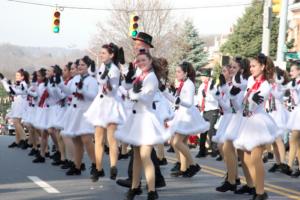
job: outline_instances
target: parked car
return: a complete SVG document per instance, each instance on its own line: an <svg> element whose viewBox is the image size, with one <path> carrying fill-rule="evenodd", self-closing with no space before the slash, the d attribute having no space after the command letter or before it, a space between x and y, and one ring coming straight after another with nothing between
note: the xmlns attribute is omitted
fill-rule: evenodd
<svg viewBox="0 0 300 200"><path fill-rule="evenodd" d="M15 133L15 127L13 123L13 120L9 119L8 120L6 126L6 132L10 135L16 134Z"/></svg>

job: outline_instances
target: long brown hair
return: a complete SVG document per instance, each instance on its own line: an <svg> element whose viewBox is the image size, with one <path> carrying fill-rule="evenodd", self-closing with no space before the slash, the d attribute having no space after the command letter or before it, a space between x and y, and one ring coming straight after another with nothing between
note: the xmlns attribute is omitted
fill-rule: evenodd
<svg viewBox="0 0 300 200"><path fill-rule="evenodd" d="M263 69L263 74L266 80L268 80L270 82L273 78L275 70L275 66L271 58L267 56L266 56L262 53L260 53L260 54L253 58L254 59L260 63L260 64L265 66L264 71Z"/></svg>
<svg viewBox="0 0 300 200"><path fill-rule="evenodd" d="M163 70L161 69L161 65L158 59L152 57L152 55L150 53L143 50L140 50L139 54L137 56L141 55L145 55L146 57L152 61L151 65L154 72L158 80L160 80L162 77L163 76L162 73Z"/></svg>
<svg viewBox="0 0 300 200"><path fill-rule="evenodd" d="M187 73L187 77L194 83L195 83L195 79L196 73L194 69L192 64L186 61L184 61L180 64L179 65L183 71L183 72Z"/></svg>

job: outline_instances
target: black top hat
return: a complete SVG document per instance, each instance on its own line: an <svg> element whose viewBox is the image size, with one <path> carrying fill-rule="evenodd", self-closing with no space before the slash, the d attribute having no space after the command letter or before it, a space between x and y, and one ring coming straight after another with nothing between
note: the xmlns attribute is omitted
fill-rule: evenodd
<svg viewBox="0 0 300 200"><path fill-rule="evenodd" d="M152 48L153 48L153 45L151 44L152 40L152 36L146 33L142 32L138 32L137 36L132 38L134 40L138 40L143 42L147 44Z"/></svg>

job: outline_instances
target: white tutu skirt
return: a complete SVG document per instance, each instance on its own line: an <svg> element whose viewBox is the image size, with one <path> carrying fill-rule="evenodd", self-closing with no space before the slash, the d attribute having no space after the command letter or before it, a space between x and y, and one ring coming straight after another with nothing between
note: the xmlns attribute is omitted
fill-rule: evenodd
<svg viewBox="0 0 300 200"><path fill-rule="evenodd" d="M47 112L49 120L47 127L50 128L62 129L63 128L63 124L62 122L64 114L66 109L60 105L53 105L55 106L51 106L48 113Z"/></svg>
<svg viewBox="0 0 300 200"><path fill-rule="evenodd" d="M31 108L28 104L28 101L27 103L23 113L22 119L22 123L26 125L29 125L29 119L32 113L32 106Z"/></svg>
<svg viewBox="0 0 300 200"><path fill-rule="evenodd" d="M44 108L38 107L36 109L36 114L34 119L33 120L33 124L35 128L42 130L46 130L48 128L49 120L48 115L47 113L51 110L47 107L42 107Z"/></svg>
<svg viewBox="0 0 300 200"><path fill-rule="evenodd" d="M118 124L118 125L123 123L126 119L126 112L124 106L120 97L111 97L106 95L100 94L98 94L88 109L84 114L84 116L88 122L89 122L94 126L98 126L106 128L108 124L113 123ZM102 98L100 98L100 95L102 95Z"/></svg>
<svg viewBox="0 0 300 200"><path fill-rule="evenodd" d="M242 110L239 110L237 113L233 114L232 115L225 130L224 129L224 134L223 136L224 142L227 141L231 141L235 140L238 136L239 134L239 130L241 123L242 119L244 118L242 112Z"/></svg>
<svg viewBox="0 0 300 200"><path fill-rule="evenodd" d="M74 104L68 107L63 117L63 130L60 132L65 136L75 137L77 136L89 134L94 134L95 129L94 128L92 124L87 121L83 114L89 108L90 104L89 102L83 102L85 103L76 104L76 107L74 107Z"/></svg>
<svg viewBox="0 0 300 200"><path fill-rule="evenodd" d="M17 96L14 100L11 105L11 109L9 113L8 112L7 117L12 119L14 118L18 118L22 119L22 116L23 118L25 111L26 113L27 104L28 104L27 100L21 97L22 96Z"/></svg>
<svg viewBox="0 0 300 200"><path fill-rule="evenodd" d="M169 130L172 134L177 133L184 135L192 135L207 132L205 131L209 130L210 124L203 118L201 114L197 108L193 106L189 108L186 108L182 106L180 106L178 110L175 113L173 120L169 121L168 124L170 128Z"/></svg>
<svg viewBox="0 0 300 200"><path fill-rule="evenodd" d="M36 116L36 111L37 107L36 106L32 107L33 106L28 106L26 110L26 114L24 114L22 119L25 124L34 126L34 124Z"/></svg>
<svg viewBox="0 0 300 200"><path fill-rule="evenodd" d="M286 127L290 130L300 130L300 120L299 122L300 116L300 106L296 106L289 114L288 120L287 121L287 125Z"/></svg>
<svg viewBox="0 0 300 200"><path fill-rule="evenodd" d="M277 105L277 110L269 113L271 117L272 117L276 124L279 129L276 133L277 133L276 138L279 137L283 137L288 131L287 125L288 119L288 111L282 106L278 107Z"/></svg>
<svg viewBox="0 0 300 200"><path fill-rule="evenodd" d="M219 123L217 131L215 136L212 137L212 140L213 142L223 144L225 141L225 133L229 123L230 122L232 117L233 117L233 114L231 113L225 113L224 116L223 114L219 120Z"/></svg>
<svg viewBox="0 0 300 200"><path fill-rule="evenodd" d="M250 151L254 148L258 146L269 144L273 143L275 141L278 129L274 121L268 114L263 112L258 112L260 113L256 113L249 117L243 117L241 121L241 124L239 130L239 134L237 138L233 141L233 143L236 149L240 149L248 151Z"/></svg>
<svg viewBox="0 0 300 200"><path fill-rule="evenodd" d="M142 112L134 114L132 113L128 118L126 122L122 126L118 127L118 129L115 134L115 137L122 142L136 146L162 144L166 141L171 137L170 132L167 131L157 118L154 112L148 111L144 111Z"/></svg>

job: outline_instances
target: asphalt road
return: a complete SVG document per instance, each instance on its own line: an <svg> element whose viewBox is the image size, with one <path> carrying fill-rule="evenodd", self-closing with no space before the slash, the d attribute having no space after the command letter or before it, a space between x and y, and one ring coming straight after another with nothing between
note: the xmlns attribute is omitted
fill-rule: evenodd
<svg viewBox="0 0 300 200"><path fill-rule="evenodd" d="M8 149L7 146L15 139L11 136L0 136L0 200L50 200L54 199L85 200L93 199L102 200L119 200L123 199L127 189L119 186L113 181L109 179L109 166L108 157L105 156L104 168L107 176L94 183L90 182L88 169L80 176L65 176L65 170L55 167L51 165L51 160L47 159L46 163L42 164L32 164L32 157L27 156L29 150L13 149ZM231 200L243 200L251 199L251 196L245 195L235 195L232 193L220 193L215 191L215 187L220 185L223 179L224 173L224 163L215 161L211 156L204 159L197 159L197 162L201 165L202 169L194 178L174 178L169 175L170 169L173 165L174 161L174 154L167 154L169 165L161 167L167 183L167 187L158 190L160 199L165 200L210 200L214 199ZM282 174L278 173L273 174L266 172L266 189L271 200L300 199L300 178L294 179ZM119 178L126 178L128 160L121 160L118 165L119 173ZM146 199L147 192L144 186L144 193L136 198L138 200ZM87 167L90 165L86 154L84 160ZM267 170L273 163L272 161L264 165ZM196 150L192 150L193 154L196 155ZM143 179L142 186L146 185Z"/></svg>

